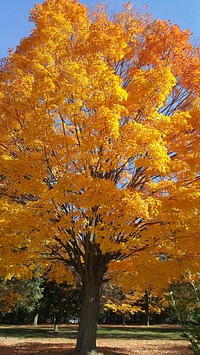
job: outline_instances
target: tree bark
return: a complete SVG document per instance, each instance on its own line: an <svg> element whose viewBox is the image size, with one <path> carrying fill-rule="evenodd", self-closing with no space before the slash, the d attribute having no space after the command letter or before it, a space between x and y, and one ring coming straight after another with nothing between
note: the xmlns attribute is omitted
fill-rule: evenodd
<svg viewBox="0 0 200 355"><path fill-rule="evenodd" d="M59 328L58 324L55 323L54 326L54 331L55 333L59 333L59 329L58 326Z"/></svg>
<svg viewBox="0 0 200 355"><path fill-rule="evenodd" d="M146 326L149 326L150 324L150 318L149 311L147 308L146 313Z"/></svg>
<svg viewBox="0 0 200 355"><path fill-rule="evenodd" d="M81 307L80 320L78 334L76 347L75 351L80 354L85 354L91 351L96 351L96 340L97 324L99 305L100 289L102 281L103 275L98 269L96 272L90 272L85 278L83 283L82 292L82 302Z"/></svg>
<svg viewBox="0 0 200 355"><path fill-rule="evenodd" d="M58 313L59 312L55 311L54 322L54 332L57 333L59 332L58 327L59 322L58 319Z"/></svg>
<svg viewBox="0 0 200 355"><path fill-rule="evenodd" d="M38 320L39 314L37 314L39 313L35 314L33 322L33 326L37 326L38 324Z"/></svg>
<svg viewBox="0 0 200 355"><path fill-rule="evenodd" d="M103 281L103 277L107 270L110 261L117 256L117 254L107 253L103 254L99 246L95 241L95 237L93 233L88 233L85 237L83 245L84 249L84 253L77 242L75 235L73 241L74 247L68 242L68 253L70 256L72 265L80 276L82 283L82 297L79 326L75 353L83 355L91 352L96 353L96 342L97 324L99 307L100 289ZM92 211L95 213L95 218L91 222L91 226L93 226L97 223L99 218L96 214L97 208Z"/></svg>
<svg viewBox="0 0 200 355"><path fill-rule="evenodd" d="M147 291L145 291L145 322L146 326L149 326L150 324L150 319L149 304L149 300L150 302L149 297L149 292Z"/></svg>

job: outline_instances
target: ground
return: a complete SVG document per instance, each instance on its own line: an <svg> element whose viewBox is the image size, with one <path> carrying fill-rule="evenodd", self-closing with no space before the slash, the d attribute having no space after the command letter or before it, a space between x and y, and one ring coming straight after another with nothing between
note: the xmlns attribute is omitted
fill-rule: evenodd
<svg viewBox="0 0 200 355"><path fill-rule="evenodd" d="M189 343L180 339L180 332L178 328L168 327L152 327L135 327L99 326L98 333L97 345L99 353L106 355L115 355L119 354L124 355L138 354L143 355L192 355L193 353L189 347ZM41 355L45 354L54 355L68 355L72 354L75 344L75 339L77 330L77 326L60 327L59 334L53 333L52 327L43 327L39 326L37 329L32 327L4 327L0 326L0 354L5 355L12 355L16 354L29 355L37 354Z"/></svg>

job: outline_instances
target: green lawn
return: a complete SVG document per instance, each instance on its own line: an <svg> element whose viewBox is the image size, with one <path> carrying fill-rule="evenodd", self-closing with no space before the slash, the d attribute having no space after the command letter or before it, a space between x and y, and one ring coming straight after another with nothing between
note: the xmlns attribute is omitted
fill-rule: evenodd
<svg viewBox="0 0 200 355"><path fill-rule="evenodd" d="M172 327L173 328L165 327L167 328L161 327L141 327L137 326L139 327L116 327L112 328L108 327L98 329L98 337L101 338L125 338L151 340L155 339L170 340L178 340L182 339L181 336L181 332L180 328L176 328Z"/></svg>
<svg viewBox="0 0 200 355"><path fill-rule="evenodd" d="M97 334L99 339L103 339L116 338L116 339L123 338L147 340L181 340L181 332L180 328L176 327L152 326L148 327L124 326L98 326L98 330ZM57 334L53 332L53 327L47 326L40 326L36 327L28 326L0 326L0 337L9 338L9 337L22 338L65 338L72 339L76 338L77 334L77 326L61 326L59 329L59 333Z"/></svg>

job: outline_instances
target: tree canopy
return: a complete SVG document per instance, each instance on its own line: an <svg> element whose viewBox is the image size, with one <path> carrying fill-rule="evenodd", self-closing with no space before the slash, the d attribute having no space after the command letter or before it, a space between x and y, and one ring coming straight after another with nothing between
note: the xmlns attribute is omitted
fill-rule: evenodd
<svg viewBox="0 0 200 355"><path fill-rule="evenodd" d="M89 309L89 299L98 299L103 276L109 268L124 271L124 264L128 273L138 265L141 280L146 277L145 264L150 259L152 265L163 262L163 256L170 262L165 264L166 270L174 260L173 275L183 272L189 266L196 270L199 238L199 166L200 50L190 44L190 31L181 31L178 25L173 25L169 21L153 20L147 12L138 14L129 2L122 11L109 19L104 6L100 5L92 12L75 0L45 0L43 4L37 4L31 13L31 19L36 25L29 37L22 39L20 45L2 62L0 74L0 129L1 133L0 154L1 178L1 274L5 277L29 277L38 263L43 270L50 270L51 278L59 282L72 280L74 271L80 275L84 293L82 309ZM93 340L84 339L81 324L77 349L87 351L96 348ZM85 328L94 340L94 326L90 320L91 332L85 319ZM94 307L98 309L98 300Z"/></svg>

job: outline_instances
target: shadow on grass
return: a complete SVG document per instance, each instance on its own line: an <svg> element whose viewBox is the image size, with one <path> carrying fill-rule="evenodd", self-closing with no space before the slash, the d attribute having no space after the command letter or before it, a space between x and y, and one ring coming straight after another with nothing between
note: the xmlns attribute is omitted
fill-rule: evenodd
<svg viewBox="0 0 200 355"><path fill-rule="evenodd" d="M126 338L130 339L153 340L181 340L181 330L177 328L172 328L146 327L118 327L120 326L113 327L99 326L97 333L97 338L102 339L110 339L108 338L117 339L121 339ZM55 333L52 328L43 326L33 327L23 327L17 326L13 327L5 326L6 327L0 326L0 337L8 338L10 337L27 339L25 338L49 338L54 339L58 338L67 339L76 339L77 335L77 327L71 326L63 326L59 328L59 333Z"/></svg>
<svg viewBox="0 0 200 355"><path fill-rule="evenodd" d="M22 327L24 328L20 327L15 326L17 327L0 327L0 337L8 338L12 337L17 338L55 338L53 339L59 338L76 339L77 335L77 329L74 329L69 327L61 328L58 333L53 331L53 329L40 327Z"/></svg>

